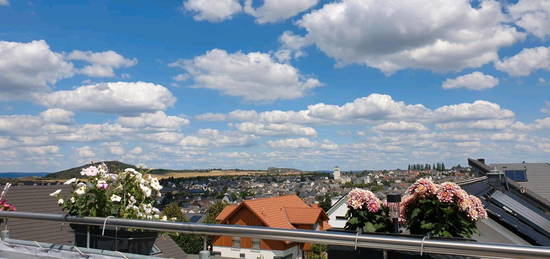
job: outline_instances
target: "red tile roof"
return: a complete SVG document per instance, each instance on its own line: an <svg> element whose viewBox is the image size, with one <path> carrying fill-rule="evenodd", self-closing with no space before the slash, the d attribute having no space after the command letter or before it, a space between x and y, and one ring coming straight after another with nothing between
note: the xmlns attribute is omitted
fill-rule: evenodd
<svg viewBox="0 0 550 259"><path fill-rule="evenodd" d="M222 223L227 220L237 211L241 208L246 207L252 211L266 226L274 228L296 229L292 224L315 224L319 220L320 216L322 220L328 219L322 208L313 208L308 205L296 195L288 195L286 196L282 196L258 199L251 200L247 200L238 205L231 205L227 207L220 213L216 219Z"/></svg>

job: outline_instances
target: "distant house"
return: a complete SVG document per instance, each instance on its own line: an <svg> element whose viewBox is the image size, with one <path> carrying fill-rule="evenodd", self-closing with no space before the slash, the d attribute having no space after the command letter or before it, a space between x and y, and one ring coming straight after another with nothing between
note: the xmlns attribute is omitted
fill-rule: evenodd
<svg viewBox="0 0 550 259"><path fill-rule="evenodd" d="M218 216L216 219L219 223L226 224L253 226L262 226L275 228L296 229L324 230L331 227L328 224L328 218L324 211L320 208L315 206L309 206L296 195L289 195L251 200L246 200L239 204L228 205ZM291 258L306 258L311 248L311 244L271 240L262 240L243 237L218 236L214 238L213 247L214 252L220 252L222 257L235 258L262 258L266 259Z"/></svg>

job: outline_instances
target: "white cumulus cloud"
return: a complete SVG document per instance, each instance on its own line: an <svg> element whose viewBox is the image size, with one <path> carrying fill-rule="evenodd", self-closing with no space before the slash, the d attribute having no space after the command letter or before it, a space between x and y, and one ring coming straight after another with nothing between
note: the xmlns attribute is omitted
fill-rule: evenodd
<svg viewBox="0 0 550 259"><path fill-rule="evenodd" d="M482 90L494 87L498 85L499 81L498 79L490 75L486 75L477 71L472 73L460 76L456 78L452 79L448 79L444 82L442 86L444 89L448 89L465 88L473 90Z"/></svg>
<svg viewBox="0 0 550 259"><path fill-rule="evenodd" d="M437 108L434 112L434 120L442 122L447 122L455 120L467 121L480 120L505 119L510 119L514 117L514 113L510 110L501 108L498 104L487 101L479 100L472 103L464 103L453 105L448 105Z"/></svg>
<svg viewBox="0 0 550 259"><path fill-rule="evenodd" d="M40 97L40 101L44 106L60 108L68 110L76 110L97 112L121 114L136 114L146 112L152 112L166 109L174 104L176 99L168 89L160 85L144 82L109 82L90 85L81 86L73 90L66 90L53 92Z"/></svg>
<svg viewBox="0 0 550 259"><path fill-rule="evenodd" d="M143 113L138 116L123 116L118 118L118 123L126 127L133 128L150 129L154 130L169 131L175 131L179 130L181 126L190 124L188 119L177 116L171 116L167 115L162 111L158 111L153 113Z"/></svg>
<svg viewBox="0 0 550 259"><path fill-rule="evenodd" d="M194 82L193 87L217 90L226 95L241 97L249 101L272 101L282 99L294 99L304 96L309 90L322 85L317 79L303 75L294 67L288 64L278 63L269 54L257 52L252 52L247 54L240 52L232 53L228 53L224 50L218 49L209 50L205 55L198 56L191 60L179 60L170 66L183 68L192 78Z"/></svg>
<svg viewBox="0 0 550 259"><path fill-rule="evenodd" d="M419 0L411 1L389 0L344 0L325 4L322 8L308 12L297 24L307 31L305 37L322 51L342 64L357 63L376 68L387 74L403 69L410 68L427 69L440 72L461 70L465 68L478 67L498 59L498 51L501 47L508 46L524 38L525 34L517 31L514 27L507 24L507 17L501 10L501 5L496 1L481 1L479 7L473 7L470 0Z"/></svg>
<svg viewBox="0 0 550 259"><path fill-rule="evenodd" d="M234 125L239 131L256 135L264 136L287 135L312 136L316 136L317 134L316 130L313 128L295 124L288 123L282 124L268 124L249 122L245 122Z"/></svg>
<svg viewBox="0 0 550 259"><path fill-rule="evenodd" d="M10 5L10 2L7 0L0 0L0 6L6 6Z"/></svg>
<svg viewBox="0 0 550 259"><path fill-rule="evenodd" d="M244 8L245 12L255 17L257 22L261 24L264 23L272 23L285 20L289 18L293 17L298 14L309 9L317 4L319 0L263 0L263 4L255 9L253 6L253 0L245 0Z"/></svg>
<svg viewBox="0 0 550 259"><path fill-rule="evenodd" d="M277 140L271 141L267 141L268 145L274 148L309 148L315 146L315 143L306 138L291 138L287 139Z"/></svg>
<svg viewBox="0 0 550 259"><path fill-rule="evenodd" d="M115 76L114 69L119 68L129 67L133 66L137 64L137 59L128 59L124 57L116 52L111 50L102 52L83 51L76 50L71 52L68 56L68 60L83 60L91 64L79 70L80 73L87 75L91 77L111 77Z"/></svg>
<svg viewBox="0 0 550 259"><path fill-rule="evenodd" d="M375 126L373 129L379 131L390 131L388 132L395 131L399 132L408 131L426 131L428 128L423 125L424 124L413 122L400 121L398 122L389 122Z"/></svg>
<svg viewBox="0 0 550 259"><path fill-rule="evenodd" d="M212 22L219 22L227 19L231 19L234 14L241 12L242 8L238 0L189 0L183 3L183 8L188 11L194 13L193 18L198 21L202 21L204 20Z"/></svg>
<svg viewBox="0 0 550 259"><path fill-rule="evenodd" d="M537 47L533 48L526 48L517 54L511 57L505 58L504 60L495 62L495 67L499 70L507 73L513 76L526 76L537 70L545 70L550 71L550 47Z"/></svg>
<svg viewBox="0 0 550 259"><path fill-rule="evenodd" d="M74 73L74 68L72 64L65 61L63 55L52 51L46 42L41 40L26 43L22 42L16 42L0 41L0 91L3 93L0 96L0 101L4 101L13 98L26 98L31 96L36 93L40 93L49 91L51 86L55 84L58 80L72 76Z"/></svg>
<svg viewBox="0 0 550 259"><path fill-rule="evenodd" d="M543 39L550 34L550 0L519 0L517 3L508 7L510 13L515 21L517 25L523 28L527 31L540 38Z"/></svg>

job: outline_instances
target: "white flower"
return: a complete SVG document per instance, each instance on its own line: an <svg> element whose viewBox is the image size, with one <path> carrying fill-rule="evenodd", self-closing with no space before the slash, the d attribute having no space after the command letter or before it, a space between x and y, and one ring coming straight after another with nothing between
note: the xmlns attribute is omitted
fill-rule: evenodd
<svg viewBox="0 0 550 259"><path fill-rule="evenodd" d="M72 178L68 180L63 184L67 185L71 184L77 181L77 179L76 178Z"/></svg>
<svg viewBox="0 0 550 259"><path fill-rule="evenodd" d="M58 195L62 190L60 189L57 190L49 194L49 196L53 197Z"/></svg>
<svg viewBox="0 0 550 259"><path fill-rule="evenodd" d="M153 217L158 220L160 217L158 214L155 214Z"/></svg>
<svg viewBox="0 0 550 259"><path fill-rule="evenodd" d="M152 178L150 183L151 187L152 188L157 191L159 191L163 188L160 184L157 178Z"/></svg>
<svg viewBox="0 0 550 259"><path fill-rule="evenodd" d="M152 211L157 214L161 212L160 211L158 208L152 208Z"/></svg>
<svg viewBox="0 0 550 259"><path fill-rule="evenodd" d="M94 166L89 166L91 167L86 168L81 171L81 175L90 176L95 176L99 173L99 169L98 168Z"/></svg>
<svg viewBox="0 0 550 259"><path fill-rule="evenodd" d="M64 202L64 200L62 199L58 199L57 203L60 205L62 205Z"/></svg>
<svg viewBox="0 0 550 259"><path fill-rule="evenodd" d="M115 194L113 194L110 199L111 199L111 201L115 202L119 202L121 201L121 197Z"/></svg>
<svg viewBox="0 0 550 259"><path fill-rule="evenodd" d="M127 168L123 171L128 172L135 174L141 174L133 168Z"/></svg>
<svg viewBox="0 0 550 259"><path fill-rule="evenodd" d="M107 174L108 172L108 168L106 164L105 163L101 163L98 167L99 172L102 174Z"/></svg>
<svg viewBox="0 0 550 259"><path fill-rule="evenodd" d="M81 195L85 194L86 193L86 189L87 189L86 185L83 185L81 186L74 191L74 193L75 193L80 196Z"/></svg>
<svg viewBox="0 0 550 259"><path fill-rule="evenodd" d="M70 200L71 203L75 203L76 201L74 197L71 197Z"/></svg>
<svg viewBox="0 0 550 259"><path fill-rule="evenodd" d="M163 221L167 221L167 216L164 216L160 219Z"/></svg>
<svg viewBox="0 0 550 259"><path fill-rule="evenodd" d="M151 189L148 187L142 184L140 184L140 188L143 192L145 196L146 197L150 197L151 195Z"/></svg>

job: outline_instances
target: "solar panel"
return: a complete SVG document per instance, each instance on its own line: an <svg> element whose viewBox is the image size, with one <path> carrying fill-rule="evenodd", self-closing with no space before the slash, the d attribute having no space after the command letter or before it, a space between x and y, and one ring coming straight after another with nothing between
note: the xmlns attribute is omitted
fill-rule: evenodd
<svg viewBox="0 0 550 259"><path fill-rule="evenodd" d="M515 181L522 182L528 181L527 180L526 171L524 170L505 170L505 176Z"/></svg>
<svg viewBox="0 0 550 259"><path fill-rule="evenodd" d="M515 213L529 221L534 225L539 227L548 233L550 233L550 221L545 218L529 208L525 206L508 195L500 191L495 191L491 196L491 198L511 210Z"/></svg>

